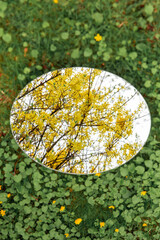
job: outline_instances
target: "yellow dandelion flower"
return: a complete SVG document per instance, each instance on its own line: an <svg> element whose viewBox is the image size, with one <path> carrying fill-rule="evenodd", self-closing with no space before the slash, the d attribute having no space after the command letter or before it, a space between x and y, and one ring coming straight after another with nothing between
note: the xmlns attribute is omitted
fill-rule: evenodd
<svg viewBox="0 0 160 240"><path fill-rule="evenodd" d="M147 226L146 222L145 224L144 222L143 226Z"/></svg>
<svg viewBox="0 0 160 240"><path fill-rule="evenodd" d="M0 191L2 189L2 185L0 185Z"/></svg>
<svg viewBox="0 0 160 240"><path fill-rule="evenodd" d="M141 194L141 195L145 195L147 192L146 191L142 191Z"/></svg>
<svg viewBox="0 0 160 240"><path fill-rule="evenodd" d="M125 177L128 178L128 176Z"/></svg>
<svg viewBox="0 0 160 240"><path fill-rule="evenodd" d="M63 206L61 206L60 211L64 211L65 209L65 207Z"/></svg>
<svg viewBox="0 0 160 240"><path fill-rule="evenodd" d="M2 204L2 201L0 201L0 204Z"/></svg>
<svg viewBox="0 0 160 240"><path fill-rule="evenodd" d="M8 199L11 195L9 192L7 195Z"/></svg>
<svg viewBox="0 0 160 240"><path fill-rule="evenodd" d="M55 201L51 202L54 204L57 202Z"/></svg>
<svg viewBox="0 0 160 240"><path fill-rule="evenodd" d="M2 210L0 211L2 216L4 216L6 211L4 210Z"/></svg>
<svg viewBox="0 0 160 240"><path fill-rule="evenodd" d="M66 234L63 235L66 235L66 239L69 235L67 232Z"/></svg>
<svg viewBox="0 0 160 240"><path fill-rule="evenodd" d="M109 206L109 208L111 208L115 209L115 207L113 206Z"/></svg>
<svg viewBox="0 0 160 240"><path fill-rule="evenodd" d="M101 174L102 173L97 173L94 175L99 177Z"/></svg>
<svg viewBox="0 0 160 240"><path fill-rule="evenodd" d="M75 220L75 224L80 224L82 220L83 219L79 218Z"/></svg>
<svg viewBox="0 0 160 240"><path fill-rule="evenodd" d="M115 232L118 232L119 230L120 229L115 229Z"/></svg>
<svg viewBox="0 0 160 240"><path fill-rule="evenodd" d="M93 38L97 41L101 41L102 39L102 35L101 37L99 33Z"/></svg>
<svg viewBox="0 0 160 240"><path fill-rule="evenodd" d="M100 227L104 227L105 223L104 222L100 222Z"/></svg>
<svg viewBox="0 0 160 240"><path fill-rule="evenodd" d="M58 0L53 0L53 2L57 4L58 2Z"/></svg>

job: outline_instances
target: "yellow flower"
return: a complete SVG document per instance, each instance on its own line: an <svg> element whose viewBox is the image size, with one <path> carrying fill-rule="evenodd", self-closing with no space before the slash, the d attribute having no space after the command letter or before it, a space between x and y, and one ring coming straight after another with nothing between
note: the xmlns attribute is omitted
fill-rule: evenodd
<svg viewBox="0 0 160 240"><path fill-rule="evenodd" d="M54 204L55 204L56 201L51 202Z"/></svg>
<svg viewBox="0 0 160 240"><path fill-rule="evenodd" d="M147 226L146 222L145 224L144 222L143 226Z"/></svg>
<svg viewBox="0 0 160 240"><path fill-rule="evenodd" d="M9 192L7 195L8 199L11 195Z"/></svg>
<svg viewBox="0 0 160 240"><path fill-rule="evenodd" d="M1 184L0 187L0 191L2 187L2 186Z"/></svg>
<svg viewBox="0 0 160 240"><path fill-rule="evenodd" d="M127 175L126 178L128 177Z"/></svg>
<svg viewBox="0 0 160 240"><path fill-rule="evenodd" d="M5 210L1 210L1 215L4 216L5 214Z"/></svg>
<svg viewBox="0 0 160 240"><path fill-rule="evenodd" d="M102 36L99 35L101 34L98 34L93 38L97 41L101 41L102 40Z"/></svg>
<svg viewBox="0 0 160 240"><path fill-rule="evenodd" d="M118 232L119 230L120 229L115 229L115 232Z"/></svg>
<svg viewBox="0 0 160 240"><path fill-rule="evenodd" d="M2 204L2 201L0 201L0 204Z"/></svg>
<svg viewBox="0 0 160 240"><path fill-rule="evenodd" d="M64 211L65 207L63 206L61 206L60 211Z"/></svg>
<svg viewBox="0 0 160 240"><path fill-rule="evenodd" d="M53 2L57 4L58 2L58 0L53 0Z"/></svg>
<svg viewBox="0 0 160 240"><path fill-rule="evenodd" d="M66 234L63 235L66 235L67 238L69 235L67 232Z"/></svg>
<svg viewBox="0 0 160 240"><path fill-rule="evenodd" d="M115 207L113 206L109 206L109 208L111 208L115 209Z"/></svg>
<svg viewBox="0 0 160 240"><path fill-rule="evenodd" d="M146 191L142 191L141 194L141 195L145 195L147 192Z"/></svg>
<svg viewBox="0 0 160 240"><path fill-rule="evenodd" d="M100 227L104 227L105 223L104 222L100 222Z"/></svg>
<svg viewBox="0 0 160 240"><path fill-rule="evenodd" d="M97 173L94 175L99 177L101 174L102 173Z"/></svg>
<svg viewBox="0 0 160 240"><path fill-rule="evenodd" d="M82 220L83 219L79 218L75 220L75 224L80 224Z"/></svg>

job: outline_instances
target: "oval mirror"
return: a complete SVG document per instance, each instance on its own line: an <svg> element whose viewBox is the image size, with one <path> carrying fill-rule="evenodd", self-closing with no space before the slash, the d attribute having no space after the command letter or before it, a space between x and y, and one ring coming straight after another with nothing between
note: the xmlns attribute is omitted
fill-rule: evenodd
<svg viewBox="0 0 160 240"><path fill-rule="evenodd" d="M93 174L102 172L116 168L133 158L142 148L148 138L151 126L151 119L148 107L142 95L130 84L125 80L109 72L97 69L84 67L74 67L72 68L65 68L45 74L35 79L25 86L19 94L13 103L10 116L10 123L13 136L20 147L28 156L45 167L50 168L56 171L72 174Z"/></svg>

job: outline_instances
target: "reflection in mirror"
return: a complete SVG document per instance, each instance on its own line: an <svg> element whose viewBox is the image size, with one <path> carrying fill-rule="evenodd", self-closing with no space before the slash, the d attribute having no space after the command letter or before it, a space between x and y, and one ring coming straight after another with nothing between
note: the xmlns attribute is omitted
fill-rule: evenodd
<svg viewBox="0 0 160 240"><path fill-rule="evenodd" d="M72 68L66 68L47 73L30 82L20 93L14 101L11 111L10 120L12 132L15 139L23 151L34 160L38 162L44 166L61 172L77 174L91 174L106 171L117 167L127 162L137 154L146 142L150 131L151 121L149 110L145 101L141 95L133 86L123 79L111 73L97 69L82 67L76 67Z"/></svg>

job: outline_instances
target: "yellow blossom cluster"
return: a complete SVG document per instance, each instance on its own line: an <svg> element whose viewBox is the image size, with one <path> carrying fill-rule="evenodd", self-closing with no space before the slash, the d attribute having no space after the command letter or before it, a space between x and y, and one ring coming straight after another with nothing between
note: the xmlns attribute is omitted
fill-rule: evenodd
<svg viewBox="0 0 160 240"><path fill-rule="evenodd" d="M97 41L101 41L102 39L102 37L99 33L93 38Z"/></svg>
<svg viewBox="0 0 160 240"><path fill-rule="evenodd" d="M141 195L145 195L147 192L148 191L143 191L142 190Z"/></svg>
<svg viewBox="0 0 160 240"><path fill-rule="evenodd" d="M103 153L94 155L94 161L90 162L89 173L96 173L100 164L94 164L97 162L99 163L102 157L104 165L99 168L99 171L105 171L107 165L109 166L115 157L117 160L117 164L122 164L125 160L129 160L136 153L139 146L138 142L133 143L132 145L123 141L133 133L133 120L138 112L141 108L141 106L133 112L129 112L126 108L119 108L126 103L126 98L121 96L112 105L108 100L112 89L102 88L100 83L97 89L92 86L96 84L96 79L100 78L102 71L97 69L81 68L81 71L74 72L72 68L67 68L62 70L58 70L51 73L51 77L47 80L45 76L38 78L34 83L29 83L17 98L13 105L11 114L12 122L11 124L12 130L21 148L27 152L35 160L37 158L45 165L53 169L74 173L85 173L85 168L84 159L90 160L91 156L87 153L85 157L83 153L84 149L92 149L96 151L94 141L90 139L91 133L99 135L99 143L103 143ZM31 99L30 104L26 107L25 99L28 95ZM99 42L102 38L98 33L95 40ZM114 89L117 92L125 86L118 86ZM121 148L117 149L118 143L121 143ZM95 175L100 177L100 172Z"/></svg>
<svg viewBox="0 0 160 240"><path fill-rule="evenodd" d="M79 225L81 222L82 220L83 219L79 218L75 220L75 224Z"/></svg>
<svg viewBox="0 0 160 240"><path fill-rule="evenodd" d="M3 216L4 216L6 211L4 210L0 210L0 214Z"/></svg>

